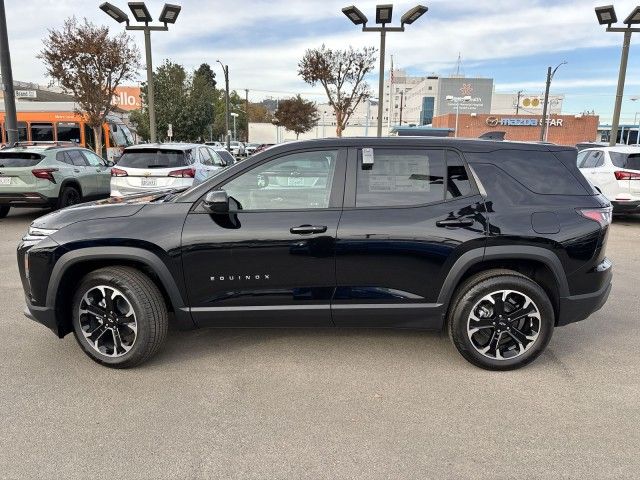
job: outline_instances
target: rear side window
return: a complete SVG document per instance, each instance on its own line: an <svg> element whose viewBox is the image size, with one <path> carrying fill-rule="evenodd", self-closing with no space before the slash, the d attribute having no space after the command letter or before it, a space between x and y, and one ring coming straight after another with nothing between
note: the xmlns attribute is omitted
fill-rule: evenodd
<svg viewBox="0 0 640 480"><path fill-rule="evenodd" d="M609 152L612 162L616 167L629 169L636 170L640 170L640 153L634 153L630 154L618 152Z"/></svg>
<svg viewBox="0 0 640 480"><path fill-rule="evenodd" d="M53 128L53 124L49 123L31 123L31 141L54 141Z"/></svg>
<svg viewBox="0 0 640 480"><path fill-rule="evenodd" d="M71 164L75 166L87 166L87 163L85 158L82 153L78 150L67 150L65 153L71 161Z"/></svg>
<svg viewBox="0 0 640 480"><path fill-rule="evenodd" d="M582 168L596 168L602 166L604 163L603 152L598 150L599 151L590 151L587 156L584 160L582 164Z"/></svg>
<svg viewBox="0 0 640 480"><path fill-rule="evenodd" d="M418 205L440 201L444 200L444 152L440 150L416 150L374 149L374 165L363 165L360 157L357 175L356 202L356 207L377 207Z"/></svg>
<svg viewBox="0 0 640 480"><path fill-rule="evenodd" d="M447 174L447 199L450 199L470 195L472 192L471 184L464 164L459 154L449 150L446 152Z"/></svg>
<svg viewBox="0 0 640 480"><path fill-rule="evenodd" d="M188 158L186 152L181 150L175 150L146 149L142 150L125 150L118 162L118 167L141 168L145 169L158 168L167 168L182 167L188 165Z"/></svg>
<svg viewBox="0 0 640 480"><path fill-rule="evenodd" d="M0 168L5 167L31 167L36 165L41 162L44 156L36 153L18 152L0 152Z"/></svg>
<svg viewBox="0 0 640 480"><path fill-rule="evenodd" d="M549 151L510 150L506 149L487 153L466 153L467 159L472 163L490 163L496 165L529 190L538 194L567 195L586 195L590 194L567 167Z"/></svg>

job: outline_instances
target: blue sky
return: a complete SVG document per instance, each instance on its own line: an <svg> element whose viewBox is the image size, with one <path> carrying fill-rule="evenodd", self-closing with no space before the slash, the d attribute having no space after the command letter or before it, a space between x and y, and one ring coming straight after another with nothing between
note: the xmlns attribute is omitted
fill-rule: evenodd
<svg viewBox="0 0 640 480"><path fill-rule="evenodd" d="M401 34L388 34L387 53L394 55L395 65L417 75L433 73L448 75L454 71L458 53L462 54L464 74L495 78L496 91L506 92L521 90L531 94L543 92L546 68L566 60L568 64L560 68L554 80L551 93L565 93L564 113L576 113L594 109L607 123L613 109L622 35L605 32L597 23L593 7L609 1L575 0L552 1L548 0L420 0L430 8L427 14ZM214 65L218 57L231 67L231 88L251 90L250 97L256 101L266 96L283 97L299 92L318 102L324 101L322 91L305 84L297 77L296 66L305 49L327 44L332 47L378 45L379 35L360 31L339 11L350 2L331 0L238 0L234 2L215 0L173 0L184 7L178 21L169 31L153 34L154 64L169 58L193 69L204 61ZM45 0L6 2L15 79L47 83L42 65L35 59L45 29L59 27L65 17L75 14L120 31L120 27L97 8L101 1ZM631 122L636 111L640 112L640 101L634 102L629 98L640 93L640 33L632 43L621 121ZM625 18L635 6L633 1L619 0L614 2L620 19ZM375 1L358 0L357 5L370 19L375 17ZM394 22L416 2L394 1ZM151 12L158 14L164 1L146 0ZM142 36L134 31L132 37L143 51ZM126 0L111 1L126 10ZM377 70L368 81L375 86Z"/></svg>

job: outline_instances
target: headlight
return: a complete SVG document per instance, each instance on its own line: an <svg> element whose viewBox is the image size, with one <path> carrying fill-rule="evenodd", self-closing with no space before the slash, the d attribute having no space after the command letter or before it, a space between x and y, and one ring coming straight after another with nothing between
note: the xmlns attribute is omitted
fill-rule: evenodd
<svg viewBox="0 0 640 480"><path fill-rule="evenodd" d="M39 241L51 235L57 231L57 229L46 229L30 226L27 234L23 237L23 241Z"/></svg>

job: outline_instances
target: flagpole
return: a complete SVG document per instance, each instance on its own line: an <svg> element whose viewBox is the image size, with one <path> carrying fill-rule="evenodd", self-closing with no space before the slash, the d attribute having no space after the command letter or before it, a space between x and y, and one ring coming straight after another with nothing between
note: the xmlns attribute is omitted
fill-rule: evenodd
<svg viewBox="0 0 640 480"><path fill-rule="evenodd" d="M391 124L392 111L394 112L392 100L392 86L394 78L393 68L393 55L391 55L390 58L391 59L390 64L389 87L389 92L388 96L389 102L388 116L387 129L387 135L389 135Z"/></svg>

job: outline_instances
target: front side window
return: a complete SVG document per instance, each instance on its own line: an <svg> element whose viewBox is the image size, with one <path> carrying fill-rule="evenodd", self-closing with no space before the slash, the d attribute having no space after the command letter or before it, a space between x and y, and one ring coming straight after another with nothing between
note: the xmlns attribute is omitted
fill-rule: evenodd
<svg viewBox="0 0 640 480"><path fill-rule="evenodd" d="M330 151L314 151L290 154L270 161L260 165L232 180L222 187L227 193L229 197L237 202L238 209L247 210L308 209L328 208L338 154L334 149Z"/></svg>
<svg viewBox="0 0 640 480"><path fill-rule="evenodd" d="M374 149L374 165L363 165L360 158L357 176L356 201L356 207L376 207L420 205L444 200L444 152L440 150L412 150Z"/></svg>
<svg viewBox="0 0 640 480"><path fill-rule="evenodd" d="M38 141L54 141L53 124L49 123L31 123L31 140L35 142Z"/></svg>
<svg viewBox="0 0 640 480"><path fill-rule="evenodd" d="M65 153L68 155L72 162L74 166L87 166L87 162L84 156L80 151L81 150L69 150Z"/></svg>
<svg viewBox="0 0 640 480"><path fill-rule="evenodd" d="M199 148L200 159L202 164L208 166L213 166L213 160L208 149L204 147L200 147L202 148Z"/></svg>

